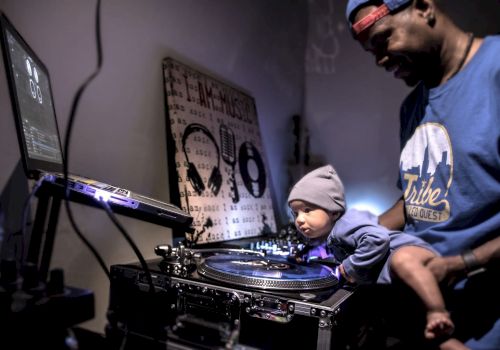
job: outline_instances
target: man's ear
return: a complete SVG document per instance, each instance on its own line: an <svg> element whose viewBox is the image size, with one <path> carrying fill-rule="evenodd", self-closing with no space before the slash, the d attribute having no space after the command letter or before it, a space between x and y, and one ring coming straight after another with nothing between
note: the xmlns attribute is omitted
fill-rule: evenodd
<svg viewBox="0 0 500 350"><path fill-rule="evenodd" d="M435 5L434 0L415 0L414 6L416 11L418 11L418 14L426 21L429 26L434 26L436 18L435 16L436 12L436 8Z"/></svg>

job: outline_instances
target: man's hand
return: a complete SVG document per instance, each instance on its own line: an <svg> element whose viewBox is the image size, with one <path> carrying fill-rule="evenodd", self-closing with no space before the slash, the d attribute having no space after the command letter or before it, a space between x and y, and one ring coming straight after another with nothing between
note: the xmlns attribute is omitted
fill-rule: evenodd
<svg viewBox="0 0 500 350"><path fill-rule="evenodd" d="M463 259L459 254L454 256L444 257L436 257L431 260L427 265L437 280L438 282L442 282L447 285L453 285L461 279L465 277L465 265Z"/></svg>

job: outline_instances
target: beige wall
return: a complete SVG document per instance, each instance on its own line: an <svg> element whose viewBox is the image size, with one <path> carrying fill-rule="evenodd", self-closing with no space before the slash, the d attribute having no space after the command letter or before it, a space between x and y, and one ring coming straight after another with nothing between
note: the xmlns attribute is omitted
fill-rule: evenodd
<svg viewBox="0 0 500 350"><path fill-rule="evenodd" d="M70 155L70 170L167 201L169 200L161 61L164 57L171 56L240 87L255 98L265 147L277 196L283 202L285 194L281 184L286 174L286 162L290 156L291 136L287 138L292 115L302 113L303 79L303 55L306 31L306 3L301 1L234 0L107 0L102 2L102 39L104 59L103 69L82 95L73 131ZM57 117L61 133L65 130L73 96L80 84L94 71L96 64L96 48L94 28L95 1L57 0L2 0L1 8L50 70ZM109 284L94 258L77 238L63 212L59 224L52 266L64 268L67 285L94 290L96 298L96 317L84 326L97 331L104 330ZM85 235L95 246L109 265L137 260L132 251L102 210L72 204L76 220ZM0 69L0 190L4 186L19 156L4 69ZM170 229L128 218L119 217L146 258L154 258L153 247L158 244L172 242Z"/></svg>

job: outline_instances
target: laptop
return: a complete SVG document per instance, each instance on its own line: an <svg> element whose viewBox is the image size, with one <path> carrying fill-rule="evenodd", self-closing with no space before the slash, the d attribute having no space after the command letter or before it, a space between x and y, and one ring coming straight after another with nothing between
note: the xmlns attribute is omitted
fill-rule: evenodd
<svg viewBox="0 0 500 350"><path fill-rule="evenodd" d="M6 69L22 160L25 172L29 178L36 179L44 178L44 182L56 184L60 189L64 183L63 164L64 159L61 145L50 82L49 72L43 63L21 36L4 14L0 12L1 39L4 56L4 64ZM191 225L193 218L187 213L175 205L144 196L129 190L115 186L93 179L82 176L70 175L68 183L71 200L98 207L97 198L105 198L114 212L146 221L169 227L182 228L187 228Z"/></svg>

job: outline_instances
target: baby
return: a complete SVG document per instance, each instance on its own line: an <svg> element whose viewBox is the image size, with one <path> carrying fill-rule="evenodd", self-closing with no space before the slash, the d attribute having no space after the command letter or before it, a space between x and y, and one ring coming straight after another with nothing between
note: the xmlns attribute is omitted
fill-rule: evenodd
<svg viewBox="0 0 500 350"><path fill-rule="evenodd" d="M375 283L388 284L395 275L414 290L423 302L427 310L427 322L424 333L427 340L449 335L454 331L454 325L447 311L437 280L426 265L439 254L429 244L414 236L398 231L391 231L378 224L376 216L370 213L353 209L346 211L346 207L343 184L332 166L328 165L314 170L307 174L294 185L288 197L288 203L293 213L296 227L305 236L313 241L320 242L325 241L333 253L340 272L347 281L358 284Z"/></svg>

